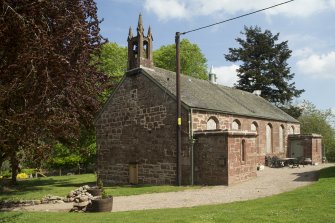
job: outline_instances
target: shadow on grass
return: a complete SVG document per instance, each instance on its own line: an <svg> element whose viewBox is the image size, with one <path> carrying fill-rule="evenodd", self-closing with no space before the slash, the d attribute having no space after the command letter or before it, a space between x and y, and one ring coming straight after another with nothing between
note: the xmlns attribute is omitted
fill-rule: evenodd
<svg viewBox="0 0 335 223"><path fill-rule="evenodd" d="M335 166L330 167L326 168L325 168L321 170L320 179L323 178L334 178L335 176Z"/></svg>
<svg viewBox="0 0 335 223"><path fill-rule="evenodd" d="M297 176L297 178L293 180L295 181L306 182L310 182L317 181L319 178L319 171L306 171L308 172L296 173L292 173Z"/></svg>
<svg viewBox="0 0 335 223"><path fill-rule="evenodd" d="M0 211L0 223L13 223L18 222L18 219L21 218L19 217L23 215L23 213L16 213L12 215L8 216L5 217L1 215L2 211Z"/></svg>
<svg viewBox="0 0 335 223"><path fill-rule="evenodd" d="M311 182L319 180L319 178L331 178L335 177L335 165L334 167L330 167L322 169L318 171L310 171L299 173L291 173L297 176L297 178L293 181L298 181Z"/></svg>
<svg viewBox="0 0 335 223"><path fill-rule="evenodd" d="M77 183L74 177L66 179L65 177L61 178L62 179L57 179L57 177L48 177L46 178L30 179L26 180L22 180L18 181L16 185L1 185L0 190L0 192L8 197L9 196L13 196L20 195L32 192L44 191L52 191L54 187L72 188L76 188L85 185L91 185L89 186L95 185L95 181L85 180L78 182ZM0 195L0 199L1 201L1 197Z"/></svg>

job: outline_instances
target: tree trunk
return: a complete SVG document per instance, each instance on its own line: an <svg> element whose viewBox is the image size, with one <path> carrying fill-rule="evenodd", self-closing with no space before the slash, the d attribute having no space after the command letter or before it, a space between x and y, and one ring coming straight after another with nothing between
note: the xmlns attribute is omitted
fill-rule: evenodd
<svg viewBox="0 0 335 223"><path fill-rule="evenodd" d="M15 155L15 152L11 157L11 162L12 176L12 180L11 180L13 185L17 183L17 177L16 179L18 168L18 161Z"/></svg>

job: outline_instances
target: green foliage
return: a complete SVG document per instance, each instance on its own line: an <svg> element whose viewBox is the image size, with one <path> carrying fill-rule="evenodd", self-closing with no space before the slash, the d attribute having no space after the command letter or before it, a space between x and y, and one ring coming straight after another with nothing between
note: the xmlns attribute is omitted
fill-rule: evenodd
<svg viewBox="0 0 335 223"><path fill-rule="evenodd" d="M106 90L103 94L103 100L106 100L107 98L120 80L123 75L127 69L127 48L125 47L120 46L116 43L112 42L108 43L106 43L102 45L100 54L99 56L95 56L95 54L92 58L92 62L98 64L98 70L108 76L111 86L111 88Z"/></svg>
<svg viewBox="0 0 335 223"><path fill-rule="evenodd" d="M207 63L206 65L207 60L203 54L200 49L196 44L192 44L189 40L183 39L180 43L180 53L181 73L201 79L208 80L207 71ZM175 44L163 46L156 50L153 55L154 59L154 66L162 68L172 71L176 71L176 48Z"/></svg>
<svg viewBox="0 0 335 223"><path fill-rule="evenodd" d="M303 111L303 109L302 108L298 106L289 105L287 106L279 106L279 108L294 118L297 119L300 117Z"/></svg>
<svg viewBox="0 0 335 223"><path fill-rule="evenodd" d="M297 90L294 83L288 83L293 79L294 75L288 66L287 61L291 56L292 51L288 47L288 42L286 41L278 43L279 33L274 35L268 30L262 32L261 28L257 27L244 27L244 32L240 33L245 35L245 39L237 38L236 41L240 44L240 48L229 48L229 54L225 55L226 60L233 62L243 62L237 70L239 79L235 87L252 93L255 90L262 90L262 97L269 101L278 105L289 104L294 97L299 97L304 90Z"/></svg>
<svg viewBox="0 0 335 223"><path fill-rule="evenodd" d="M314 133L322 135L322 139L326 152L326 156L329 161L335 161L335 132L334 128L331 124L335 118L330 109L323 111L318 109L310 102L304 100L304 109L302 114L299 119L301 126L301 134L310 134Z"/></svg>
<svg viewBox="0 0 335 223"><path fill-rule="evenodd" d="M96 154L96 145L94 141L93 143L92 143L85 147L81 147L71 148L67 146L60 143L55 144L53 147L53 152L52 156L48 159L47 164L49 168L73 168L79 166L77 165L82 165L86 166L90 164L95 162Z"/></svg>
<svg viewBox="0 0 335 223"><path fill-rule="evenodd" d="M81 214L73 213L32 212L3 212L1 217L4 222L22 223L25 222L45 222L45 219L51 219L55 222L79 222L83 223L106 222L144 222L148 223L165 222L202 223L227 222L261 222L282 223L293 222L291 223L302 222L334 222L335 217L334 206L335 202L334 195L335 173L335 167L331 167L320 171L320 177L319 181L311 185L278 195L249 201L235 202L227 204L210 205L187 208L182 208L138 211Z"/></svg>
<svg viewBox="0 0 335 223"><path fill-rule="evenodd" d="M35 173L36 170L34 169L29 169L25 168L27 169L21 169L21 171L19 172L24 173L28 175L32 175L31 174Z"/></svg>

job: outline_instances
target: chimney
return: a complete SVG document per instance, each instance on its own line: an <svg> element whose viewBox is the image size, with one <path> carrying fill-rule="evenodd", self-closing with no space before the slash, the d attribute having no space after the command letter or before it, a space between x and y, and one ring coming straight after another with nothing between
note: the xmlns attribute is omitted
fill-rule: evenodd
<svg viewBox="0 0 335 223"><path fill-rule="evenodd" d="M254 94L257 96L260 96L261 94L261 90L254 90L253 93Z"/></svg>

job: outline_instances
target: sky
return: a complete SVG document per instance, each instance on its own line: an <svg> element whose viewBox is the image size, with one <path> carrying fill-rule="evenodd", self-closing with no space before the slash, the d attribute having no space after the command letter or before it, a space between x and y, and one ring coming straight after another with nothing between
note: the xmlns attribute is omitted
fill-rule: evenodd
<svg viewBox="0 0 335 223"><path fill-rule="evenodd" d="M189 33L180 37L189 39L193 43L197 44L207 59L208 68L213 66L219 83L228 86L233 86L237 80L236 71L239 65L225 60L224 55L228 53L228 49L239 47L235 39L239 37L245 37L241 33L245 26L259 26L263 31L270 30L273 34L280 33L279 42L288 41L288 45L292 52L292 56L288 61L288 65L295 76L291 82L295 82L296 89L305 89L305 92L292 103L301 104L305 99L311 102L319 109L332 109L335 115L335 24L335 0L296 0L289 3L245 17L195 32ZM123 46L127 46L127 38L130 25L135 33L139 14L142 14L144 27L146 33L150 24L153 35L153 46L155 50L164 45L173 44L175 40L175 33L187 31L231 18L284 2L285 0L162 0L96 0L99 19L104 19L100 26L102 36L113 42Z"/></svg>

